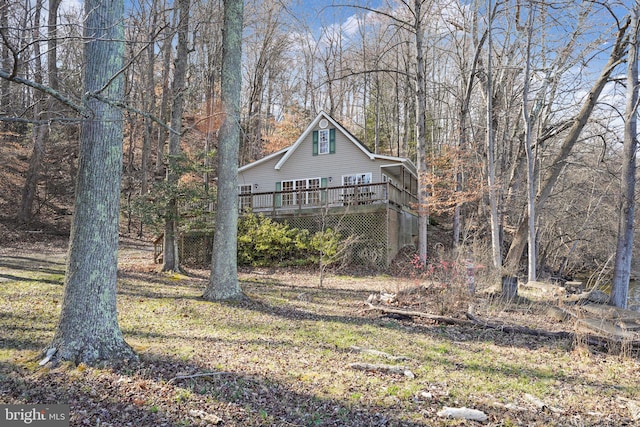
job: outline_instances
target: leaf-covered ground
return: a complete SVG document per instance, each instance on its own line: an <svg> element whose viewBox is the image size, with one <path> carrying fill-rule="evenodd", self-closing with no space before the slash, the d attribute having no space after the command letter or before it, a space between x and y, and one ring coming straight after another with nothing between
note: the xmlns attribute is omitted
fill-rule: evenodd
<svg viewBox="0 0 640 427"><path fill-rule="evenodd" d="M72 426L466 426L618 426L639 424L638 354L625 350L590 348L579 342L508 333L466 325L447 325L404 318L385 317L364 304L370 294L403 291L410 309L430 310L434 313L455 316L463 313L457 297L422 292L419 283L390 277L361 277L329 276L318 289L319 279L314 273L289 271L255 271L241 273L242 286L248 298L241 302L212 303L201 300L208 273L201 271L186 275L160 273L152 263L149 247L128 245L122 248L118 300L120 325L128 341L139 354L140 362L119 368L62 365L52 368L38 366L39 353L53 336L62 296L65 246L58 244L0 249L0 403L69 403ZM523 300L508 304L477 295L472 301L479 315L535 327L567 328L571 325L549 324L534 300ZM436 414L445 407L467 407L482 411L489 417L485 422L442 418ZM401 365L413 376L352 368L351 364Z"/></svg>

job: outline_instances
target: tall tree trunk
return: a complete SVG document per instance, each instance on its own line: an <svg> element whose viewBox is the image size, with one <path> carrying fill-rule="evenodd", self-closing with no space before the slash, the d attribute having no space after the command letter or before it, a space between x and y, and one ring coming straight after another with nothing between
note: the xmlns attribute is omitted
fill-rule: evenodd
<svg viewBox="0 0 640 427"><path fill-rule="evenodd" d="M146 52L147 62L145 71L146 89L142 96L147 101L143 104L148 114L154 113L156 105L155 86L155 42L154 40L157 22L157 1L153 0L151 6L150 15L149 44L146 48ZM145 197L149 190L149 175L151 151L151 146L153 131L153 121L150 117L146 117L144 124L144 132L141 159L141 187L140 192L141 196ZM138 237L143 237L143 223L141 220L138 232Z"/></svg>
<svg viewBox="0 0 640 427"><path fill-rule="evenodd" d="M428 200L428 169L426 155L426 105L425 82L425 64L423 48L424 35L422 25L422 0L414 0L414 8L415 20L414 25L416 48L416 65L417 131L417 161L418 183L418 253L421 261L425 262L427 258L427 230L429 213Z"/></svg>
<svg viewBox="0 0 640 427"><path fill-rule="evenodd" d="M171 98L171 92L169 83L170 79L170 67L173 48L172 46L173 34L166 34L164 40L162 48L163 61L162 72L162 96L160 108L160 114L164 124L170 120L169 102ZM159 133L157 142L156 177L160 178L165 175L164 153L167 136L167 132L164 128L159 128ZM176 17L178 14L174 13L171 19L174 22L168 28L175 28Z"/></svg>
<svg viewBox="0 0 640 427"><path fill-rule="evenodd" d="M184 96L188 56L189 52L188 41L190 0L179 0L179 11L178 38L174 68L174 77L172 87L173 100L171 112L171 125L172 131L169 136L169 152L167 178L170 190L175 193L179 178L178 156L180 155L180 144L182 129L182 117L184 106ZM178 224L179 216L177 199L173 195L168 204L165 220L165 227L163 248L164 252L162 271L180 271L180 265L178 243Z"/></svg>
<svg viewBox="0 0 640 427"><path fill-rule="evenodd" d="M462 98L458 112L458 155L460 158L467 148L467 131L466 120L469 113L469 109L475 78L477 74L477 68L480 61L480 56L482 52L482 48L487 38L488 31L485 31L475 47L475 52L467 79L463 81ZM453 246L456 247L460 244L461 226L461 203L456 201L453 216ZM463 192L463 166L459 160L457 167L456 176L456 192Z"/></svg>
<svg viewBox="0 0 640 427"><path fill-rule="evenodd" d="M500 233L500 219L498 209L498 189L496 183L495 141L493 111L493 99L494 95L493 91L492 76L493 71L492 66L492 18L490 15L489 19L487 41L487 80L486 84L487 90L486 138L487 152L487 176L489 191L491 237L492 260L495 268L499 270L502 266L502 257ZM490 6L487 10L491 10Z"/></svg>
<svg viewBox="0 0 640 427"><path fill-rule="evenodd" d="M638 44L640 5L637 1L632 11L631 29L627 65L627 88L624 133L621 195L616 253L611 298L611 304L617 307L626 308L627 304L633 250L635 210L636 165L637 145L638 147L637 134L638 83Z"/></svg>
<svg viewBox="0 0 640 427"><path fill-rule="evenodd" d="M566 160L577 142L581 132L587 123L603 89L608 82L614 69L619 65L625 53L626 47L626 32L629 26L628 19L618 30L616 41L613 45L609 59L585 99L583 106L574 119L569 130L563 141L559 151L548 169L545 179L540 183L536 197L536 207L539 212L547 200L561 172L564 168ZM523 253L528 241L528 215L525 215L521 220L514 236L505 260L505 268L510 271L516 271Z"/></svg>
<svg viewBox="0 0 640 427"><path fill-rule="evenodd" d="M243 298L243 294L238 281L237 264L238 183L238 160L240 136L240 111L242 44L243 14L244 0L225 0L224 7L223 54L222 65L221 99L224 116L219 136L217 207L214 236L211 273L208 285L204 293L204 298L211 301Z"/></svg>
<svg viewBox="0 0 640 427"><path fill-rule="evenodd" d="M82 122L75 204L61 313L55 334L48 349L55 349L54 360L65 360L92 365L102 361L116 362L137 357L124 340L117 320L116 293L120 187L122 168L123 132L123 114L119 108L98 100L93 94L98 93L103 97L120 103L123 95L123 76L119 74L124 62L124 0L85 0L85 40L84 107L87 114Z"/></svg>
<svg viewBox="0 0 640 427"><path fill-rule="evenodd" d="M532 147L532 141L533 119L529 109L529 86L531 59L531 48L534 19L535 7L531 2L528 14L526 55L525 66L523 94L522 101L523 106L522 110L525 127L525 133L524 137L527 165L527 205L528 227L528 281L532 282L536 280L537 276L537 261L535 217L535 192L534 161Z"/></svg>

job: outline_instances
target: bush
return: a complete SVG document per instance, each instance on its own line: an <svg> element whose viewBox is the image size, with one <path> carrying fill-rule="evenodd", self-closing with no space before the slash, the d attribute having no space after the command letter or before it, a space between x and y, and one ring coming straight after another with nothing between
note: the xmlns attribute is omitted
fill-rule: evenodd
<svg viewBox="0 0 640 427"><path fill-rule="evenodd" d="M313 234L305 229L292 228L287 224L282 224L262 215L248 214L239 219L238 240L238 264L252 266L274 266L311 265L321 263L327 265L337 261L341 252L341 235L330 228Z"/></svg>
<svg viewBox="0 0 640 427"><path fill-rule="evenodd" d="M306 230L301 230L276 222L269 218L259 215L249 214L241 218L239 222L238 239L238 265L264 266L275 265L289 265L302 257L307 245Z"/></svg>

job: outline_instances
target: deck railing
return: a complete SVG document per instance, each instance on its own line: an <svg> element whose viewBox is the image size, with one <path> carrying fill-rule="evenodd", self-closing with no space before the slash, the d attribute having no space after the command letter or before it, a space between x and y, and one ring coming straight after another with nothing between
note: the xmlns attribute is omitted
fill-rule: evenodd
<svg viewBox="0 0 640 427"><path fill-rule="evenodd" d="M327 208L389 203L409 209L414 209L417 203L416 196L390 183L379 183L375 184L363 184L312 189L290 190L241 194L239 204L241 211L250 210L254 212L273 212L285 210L318 208L323 207Z"/></svg>

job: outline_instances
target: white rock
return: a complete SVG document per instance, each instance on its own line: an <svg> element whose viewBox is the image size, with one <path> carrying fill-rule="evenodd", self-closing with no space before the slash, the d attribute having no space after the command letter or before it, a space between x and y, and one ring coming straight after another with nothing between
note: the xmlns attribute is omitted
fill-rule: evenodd
<svg viewBox="0 0 640 427"><path fill-rule="evenodd" d="M57 348L53 347L49 349L48 349L46 353L45 358L40 361L38 365L43 366L50 361L53 355L57 352Z"/></svg>
<svg viewBox="0 0 640 427"><path fill-rule="evenodd" d="M464 407L460 408L445 407L436 414L441 417L456 418L478 421L482 422L487 420L487 416L484 412L477 410Z"/></svg>

